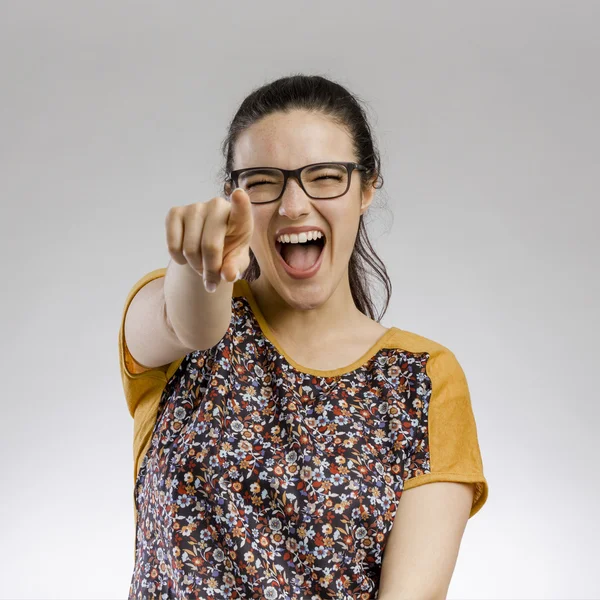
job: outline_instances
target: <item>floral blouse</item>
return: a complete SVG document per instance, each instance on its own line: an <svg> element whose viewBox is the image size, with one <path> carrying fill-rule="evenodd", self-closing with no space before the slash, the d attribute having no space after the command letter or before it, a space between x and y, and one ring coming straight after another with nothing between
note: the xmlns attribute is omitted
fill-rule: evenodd
<svg viewBox="0 0 600 600"><path fill-rule="evenodd" d="M134 461L135 561L128 599L170 599L245 598L274 600L377 599L383 557L403 490L434 481L473 482L476 489L470 517L484 505L488 494L466 378L454 355L443 345L391 326L366 354L347 367L329 371L309 369L294 362L276 342L244 279L234 283L231 324L220 342L208 350L194 351L174 363L155 370L135 363L126 346L123 334L124 315L133 297L145 283L167 272L159 268L141 278L131 290L124 309L119 338L122 377L130 414L134 417Z"/></svg>

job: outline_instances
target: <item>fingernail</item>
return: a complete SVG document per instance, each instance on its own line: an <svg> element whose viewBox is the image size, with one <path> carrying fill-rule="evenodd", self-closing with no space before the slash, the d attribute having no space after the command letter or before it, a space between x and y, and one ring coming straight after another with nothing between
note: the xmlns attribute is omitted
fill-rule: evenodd
<svg viewBox="0 0 600 600"><path fill-rule="evenodd" d="M235 279L234 278L234 282L240 280L242 277L241 271L238 271L238 272Z"/></svg>
<svg viewBox="0 0 600 600"><path fill-rule="evenodd" d="M208 291L206 292L213 293L216 289L216 284L217 283L204 281L205 289Z"/></svg>

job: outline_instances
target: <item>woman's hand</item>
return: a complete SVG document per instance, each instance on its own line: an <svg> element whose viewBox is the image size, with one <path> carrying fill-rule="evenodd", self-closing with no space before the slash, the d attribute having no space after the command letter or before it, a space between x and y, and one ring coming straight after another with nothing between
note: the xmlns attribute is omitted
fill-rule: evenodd
<svg viewBox="0 0 600 600"><path fill-rule="evenodd" d="M166 220L167 244L170 256L179 265L189 264L191 268L203 277L205 288L210 292L214 291L222 278L229 282L235 281L248 266L250 261L249 250L254 225L251 204L247 193L241 188L237 188L230 194L230 202L222 197L215 197L208 201L170 208Z"/></svg>

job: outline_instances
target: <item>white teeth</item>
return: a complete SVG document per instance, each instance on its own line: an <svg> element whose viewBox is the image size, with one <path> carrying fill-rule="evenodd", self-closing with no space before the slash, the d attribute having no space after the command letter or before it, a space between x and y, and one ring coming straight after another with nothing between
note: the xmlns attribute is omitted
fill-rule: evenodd
<svg viewBox="0 0 600 600"><path fill-rule="evenodd" d="M283 243L304 243L310 240L320 239L323 235L320 231L312 230L308 232L302 232L299 234L286 234L280 235L277 239L278 242Z"/></svg>

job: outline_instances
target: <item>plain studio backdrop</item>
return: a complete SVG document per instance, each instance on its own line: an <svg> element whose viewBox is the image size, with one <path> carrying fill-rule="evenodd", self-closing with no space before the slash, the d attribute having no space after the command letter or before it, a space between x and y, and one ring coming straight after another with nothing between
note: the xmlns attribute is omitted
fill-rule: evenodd
<svg viewBox="0 0 600 600"><path fill-rule="evenodd" d="M132 421L127 411L118 367L118 328L126 294L145 272L168 265L164 220L170 207L206 200L221 194L217 173L222 164L219 147L238 104L254 87L293 73L322 74L340 82L365 101L381 153L384 184L370 212L375 247L386 264L393 283L393 297L383 322L438 341L455 353L467 376L490 495L486 505L467 525L449 592L449 599L600 599L598 492L598 351L600 172L600 1L571 1L339 2L59 1L3 2L0 8L0 168L2 285L2 509L0 513L0 596L5 599L117 599L126 598L134 566Z"/></svg>

